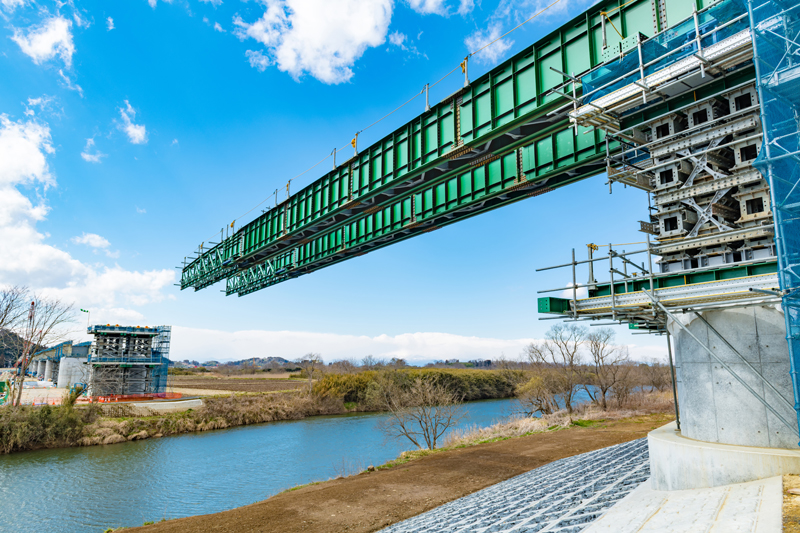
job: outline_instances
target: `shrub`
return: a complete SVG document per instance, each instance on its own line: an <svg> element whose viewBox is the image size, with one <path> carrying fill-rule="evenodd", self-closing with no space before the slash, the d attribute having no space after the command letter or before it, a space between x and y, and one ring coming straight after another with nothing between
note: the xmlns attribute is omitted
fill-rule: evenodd
<svg viewBox="0 0 800 533"><path fill-rule="evenodd" d="M424 369L366 371L355 374L327 374L314 384L313 391L317 396L342 398L345 403L356 402L363 408L377 408L376 393L382 380L390 380L392 384L408 390L417 378L442 386L468 401L487 399L506 398L514 396L516 384L524 379L524 373L520 371L494 371L463 369Z"/></svg>
<svg viewBox="0 0 800 533"><path fill-rule="evenodd" d="M98 414L97 409L91 406L82 408L74 408L68 401L60 406L52 406L46 405L38 407L29 406L9 407L0 409L0 452L7 453L43 448L70 446L76 445L82 436L84 426L94 421Z"/></svg>

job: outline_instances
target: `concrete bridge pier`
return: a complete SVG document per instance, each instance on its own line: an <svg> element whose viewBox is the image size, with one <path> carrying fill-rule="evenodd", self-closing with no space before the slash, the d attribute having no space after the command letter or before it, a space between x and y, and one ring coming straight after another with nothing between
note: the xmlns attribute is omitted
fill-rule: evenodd
<svg viewBox="0 0 800 533"><path fill-rule="evenodd" d="M45 381L50 380L52 380L53 370L53 361L48 359L45 364L44 375L44 377Z"/></svg>
<svg viewBox="0 0 800 533"><path fill-rule="evenodd" d="M673 337L676 378L680 419L680 432L675 424L654 432L649 436L653 487L657 490L674 490L709 487L756 480L787 473L800 474L800 451L796 412L793 407L793 391L790 374L790 363L783 312L778 304L675 315L680 325L670 320L668 328ZM751 392L730 371L750 387ZM777 417L765 404L777 411ZM703 345L717 357L711 356Z"/></svg>
<svg viewBox="0 0 800 533"><path fill-rule="evenodd" d="M39 377L43 377L45 372L45 361L40 359L37 363L36 370L36 376Z"/></svg>

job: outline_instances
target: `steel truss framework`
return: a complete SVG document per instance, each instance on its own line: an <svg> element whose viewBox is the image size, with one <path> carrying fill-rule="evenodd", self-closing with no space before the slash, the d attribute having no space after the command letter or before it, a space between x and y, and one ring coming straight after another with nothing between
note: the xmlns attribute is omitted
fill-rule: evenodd
<svg viewBox="0 0 800 533"><path fill-rule="evenodd" d="M627 35L653 35L712 2L705 0L620 0L595 6L472 83L273 208L227 237L223 229L220 242L198 247L198 256L182 265L181 288L202 289L226 278L226 294L243 295L480 213L601 173L606 150L617 150L617 142L606 143L600 130L571 127L566 115L579 88L573 82L576 76L627 51L636 41L623 39L606 26L612 26Z"/></svg>
<svg viewBox="0 0 800 533"><path fill-rule="evenodd" d="M126 327L103 325L89 327L88 333L94 335L95 339L90 350L88 362L91 368L89 391L91 396L155 394L166 392L168 376L168 356L171 331L171 326L147 327Z"/></svg>
<svg viewBox="0 0 800 533"><path fill-rule="evenodd" d="M579 125L591 124L608 132L607 141L618 138L623 149L607 157L609 180L640 188L653 195L655 213L649 222L642 222L642 231L655 236L659 243L651 247L649 234L645 250L628 254L608 248L610 282L596 283L590 270L587 298L577 298L576 265L598 261L591 257L585 262L571 261L573 276L572 299L541 298L540 310L579 320L611 319L651 333L665 333L668 318L688 334L785 425L796 432L799 425L785 419L743 379L673 315L690 313L696 315L747 365L746 359L708 324L699 311L782 303L786 320L798 422L800 418L797 285L800 253L800 151L798 102L800 73L797 6L761 0L744 5L743 0L726 0L665 34L637 44L639 64L620 62L622 69L614 79L602 70L585 75L582 96L570 116ZM661 57L644 61L643 47L655 45ZM648 266L638 266L628 258L636 253L647 253ZM739 66L755 58L755 76ZM658 255L659 274L653 269L653 254ZM769 389L772 384L755 372ZM648 65L658 65L654 71L644 70ZM639 269L629 275L628 266ZM789 404L781 394L776 399Z"/></svg>

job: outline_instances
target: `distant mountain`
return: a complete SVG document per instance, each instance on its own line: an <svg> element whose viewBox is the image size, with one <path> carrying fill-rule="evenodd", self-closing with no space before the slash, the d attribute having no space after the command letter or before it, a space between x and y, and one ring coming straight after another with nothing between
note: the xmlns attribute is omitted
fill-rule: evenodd
<svg viewBox="0 0 800 533"><path fill-rule="evenodd" d="M252 366L263 368L277 365L281 366L292 363L288 360L281 357L267 357L265 358L252 358L235 361L225 362L221 362L214 360L206 361L202 363L194 360L172 361L171 366L179 368L189 368L198 367L213 368L224 365L237 367L244 366Z"/></svg>
<svg viewBox="0 0 800 533"><path fill-rule="evenodd" d="M252 358L222 363L217 363L232 366L251 366L264 367L273 364L283 365L291 362L283 357L270 357L262 358L258 357L256 358Z"/></svg>
<svg viewBox="0 0 800 533"><path fill-rule="evenodd" d="M7 368L12 366L22 354L24 340L18 335L11 330L0 329L0 368ZM35 353L45 348L39 347L31 353Z"/></svg>

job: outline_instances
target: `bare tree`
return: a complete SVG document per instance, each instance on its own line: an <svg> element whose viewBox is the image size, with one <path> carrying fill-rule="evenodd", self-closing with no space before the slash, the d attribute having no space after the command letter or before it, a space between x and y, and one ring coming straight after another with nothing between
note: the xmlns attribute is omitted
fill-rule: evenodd
<svg viewBox="0 0 800 533"><path fill-rule="evenodd" d="M310 390L313 384L314 375L322 372L323 362L320 354L312 353L308 353L302 358L296 360L295 363L305 372L308 377L308 385Z"/></svg>
<svg viewBox="0 0 800 533"><path fill-rule="evenodd" d="M22 343L20 337L12 331L19 325L20 320L24 315L26 310L25 306L28 291L26 287L15 286L0 289L0 367L5 366L6 361L9 357L15 359L14 354L18 355L22 347Z"/></svg>
<svg viewBox="0 0 800 533"><path fill-rule="evenodd" d="M535 369L549 369L554 371L554 390L568 411L571 415L573 409L574 397L584 378L581 366L582 362L581 348L586 341L587 329L572 323L553 325L547 332L543 343L532 343L525 348L523 353Z"/></svg>
<svg viewBox="0 0 800 533"><path fill-rule="evenodd" d="M611 395L616 401L618 406L621 407L628 403L634 390L640 387L640 374L635 363L629 361L619 365L617 382L612 386Z"/></svg>
<svg viewBox="0 0 800 533"><path fill-rule="evenodd" d="M529 417L533 417L539 414L544 415L551 414L559 409L557 398L557 393L560 381L553 369L538 369L535 375L527 382L517 388L517 397L523 414Z"/></svg>
<svg viewBox="0 0 800 533"><path fill-rule="evenodd" d="M651 359L645 364L639 366L644 371L646 384L650 386L652 390L664 391L668 388L670 381L669 370L667 366L655 359Z"/></svg>
<svg viewBox="0 0 800 533"><path fill-rule="evenodd" d="M56 298L50 298L34 294L31 302L27 309L27 317L21 320L18 328L18 334L23 340L22 353L16 364L17 371L12 384L12 405L20 406L24 379L35 351L45 346L62 340L69 333L64 327L74 320L73 304L67 304Z"/></svg>
<svg viewBox="0 0 800 533"><path fill-rule="evenodd" d="M614 344L615 331L610 328L599 328L586 335L586 342L591 360L592 373L582 385L594 403L600 406L605 410L607 405L608 396L617 383L623 379L629 371L629 367L625 365L629 360L627 347Z"/></svg>
<svg viewBox="0 0 800 533"><path fill-rule="evenodd" d="M408 364L405 359L395 357L388 362L386 366L392 369L397 369L404 368L408 366Z"/></svg>
<svg viewBox="0 0 800 533"><path fill-rule="evenodd" d="M26 310L25 305L28 288L20 286L14 286L6 288L0 289L0 330L5 329L11 329L18 324L19 320L24 316Z"/></svg>
<svg viewBox="0 0 800 533"><path fill-rule="evenodd" d="M418 449L435 449L439 440L447 430L458 423L465 415L463 408L463 397L449 390L441 384L420 378L416 378L409 388L405 389L390 380L385 380L381 385L381 396L389 416L378 425L389 438L407 437Z"/></svg>
<svg viewBox="0 0 800 533"><path fill-rule="evenodd" d="M372 355L368 355L361 360L361 366L366 370L373 370L377 369L386 365L386 361L384 359L378 358Z"/></svg>
<svg viewBox="0 0 800 533"><path fill-rule="evenodd" d="M328 368L331 372L341 374L353 374L358 372L358 367L356 363L353 359L343 359L329 363Z"/></svg>

